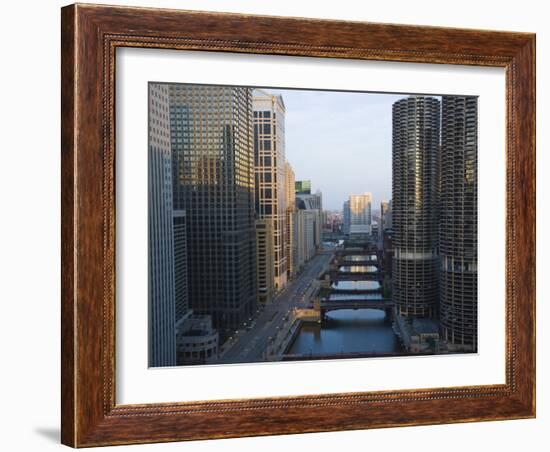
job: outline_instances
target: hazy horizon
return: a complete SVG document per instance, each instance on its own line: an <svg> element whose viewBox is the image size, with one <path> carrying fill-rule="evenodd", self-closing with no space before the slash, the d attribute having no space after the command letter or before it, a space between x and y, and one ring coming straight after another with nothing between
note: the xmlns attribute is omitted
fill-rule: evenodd
<svg viewBox="0 0 550 452"><path fill-rule="evenodd" d="M373 199L372 210L378 210L381 200L391 200L392 161L392 103L409 95L397 94L287 89L261 88L270 93L282 95L286 108L285 125L286 151L286 159L294 169L296 180L311 180L312 192L319 190L323 193L323 208L329 210L340 210L350 194L372 193Z"/></svg>

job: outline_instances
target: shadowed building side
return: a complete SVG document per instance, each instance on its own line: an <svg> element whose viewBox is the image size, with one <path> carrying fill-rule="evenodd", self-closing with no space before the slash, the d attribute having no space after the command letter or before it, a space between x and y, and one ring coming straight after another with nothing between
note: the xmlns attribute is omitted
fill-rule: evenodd
<svg viewBox="0 0 550 452"><path fill-rule="evenodd" d="M256 224L257 264L258 296L258 301L265 303L271 300L274 295L275 290L274 285L273 233L272 220L268 219L257 219Z"/></svg>
<svg viewBox="0 0 550 452"><path fill-rule="evenodd" d="M160 84L149 84L149 125L148 166L148 305L149 309L148 364L152 367L176 365L175 303L173 214L173 212L170 135L169 100L168 87Z"/></svg>
<svg viewBox="0 0 550 452"><path fill-rule="evenodd" d="M295 259L294 255L295 251L295 241L296 241L294 224L296 219L295 185L295 174L291 165L287 161L285 164L286 198L286 221L285 225L286 231L286 247L287 269L287 276L288 280L292 279L295 275L294 263Z"/></svg>
<svg viewBox="0 0 550 452"><path fill-rule="evenodd" d="M248 319L256 308L256 246L255 242L252 101L251 90L247 88L201 85L174 85L169 85L170 95L170 113L173 160L173 180L174 208L186 211L187 226L189 306L199 315L210 314L222 337Z"/></svg>
<svg viewBox="0 0 550 452"><path fill-rule="evenodd" d="M443 337L448 343L450 349L477 351L477 166L477 97L443 96L442 104L441 201L440 238L441 273L441 312L440 317Z"/></svg>

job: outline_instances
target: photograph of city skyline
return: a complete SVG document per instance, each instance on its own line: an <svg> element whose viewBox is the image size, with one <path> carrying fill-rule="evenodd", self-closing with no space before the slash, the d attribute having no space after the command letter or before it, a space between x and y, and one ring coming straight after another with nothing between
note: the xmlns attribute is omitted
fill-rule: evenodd
<svg viewBox="0 0 550 452"><path fill-rule="evenodd" d="M402 94L149 82L148 91L148 367L428 355L477 352L477 255L477 208L478 99L474 96Z"/></svg>

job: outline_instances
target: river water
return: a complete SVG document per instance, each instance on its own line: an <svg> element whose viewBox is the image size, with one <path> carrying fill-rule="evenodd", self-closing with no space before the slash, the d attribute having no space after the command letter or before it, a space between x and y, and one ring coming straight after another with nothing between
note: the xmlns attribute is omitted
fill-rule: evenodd
<svg viewBox="0 0 550 452"><path fill-rule="evenodd" d="M367 290L368 291L373 291L380 290L381 287L379 281L374 281L362 280L360 281L341 281L333 283L330 287L334 290L359 291Z"/></svg>
<svg viewBox="0 0 550 452"><path fill-rule="evenodd" d="M313 323L304 323L301 327L300 332L287 352L288 354L315 355L357 353L392 353L401 351L401 346L389 322L386 322L384 312L379 310L365 309L358 310L346 310L332 311L327 314L328 319L321 324Z"/></svg>
<svg viewBox="0 0 550 452"><path fill-rule="evenodd" d="M345 356L346 353L397 353L402 351L401 345L393 330L390 322L386 321L384 310L360 309L358 310L343 310L331 311L326 314L326 319L321 324L315 323L303 323L300 330L286 354L312 355L340 355ZM377 281L343 281L332 285L332 289L359 290L375 291L381 287ZM358 294L333 292L328 299L336 301L344 299L350 300L357 299L382 299L380 293L368 293ZM355 261L364 260L364 256L351 256ZM349 271L356 270L352 267Z"/></svg>

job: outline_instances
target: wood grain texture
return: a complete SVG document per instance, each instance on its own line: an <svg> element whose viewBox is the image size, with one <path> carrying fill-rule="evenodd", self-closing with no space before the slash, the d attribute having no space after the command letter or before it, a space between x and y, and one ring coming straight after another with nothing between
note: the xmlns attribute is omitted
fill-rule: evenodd
<svg viewBox="0 0 550 452"><path fill-rule="evenodd" d="M352 429L534 417L535 407L535 37L531 34L335 21L89 5L75 5L62 8L62 421L62 443L76 447ZM115 80L116 48L125 46L306 56L411 62L506 67L507 130L506 307L506 384L502 385L202 402L119 406L115 402L115 138Z"/></svg>

